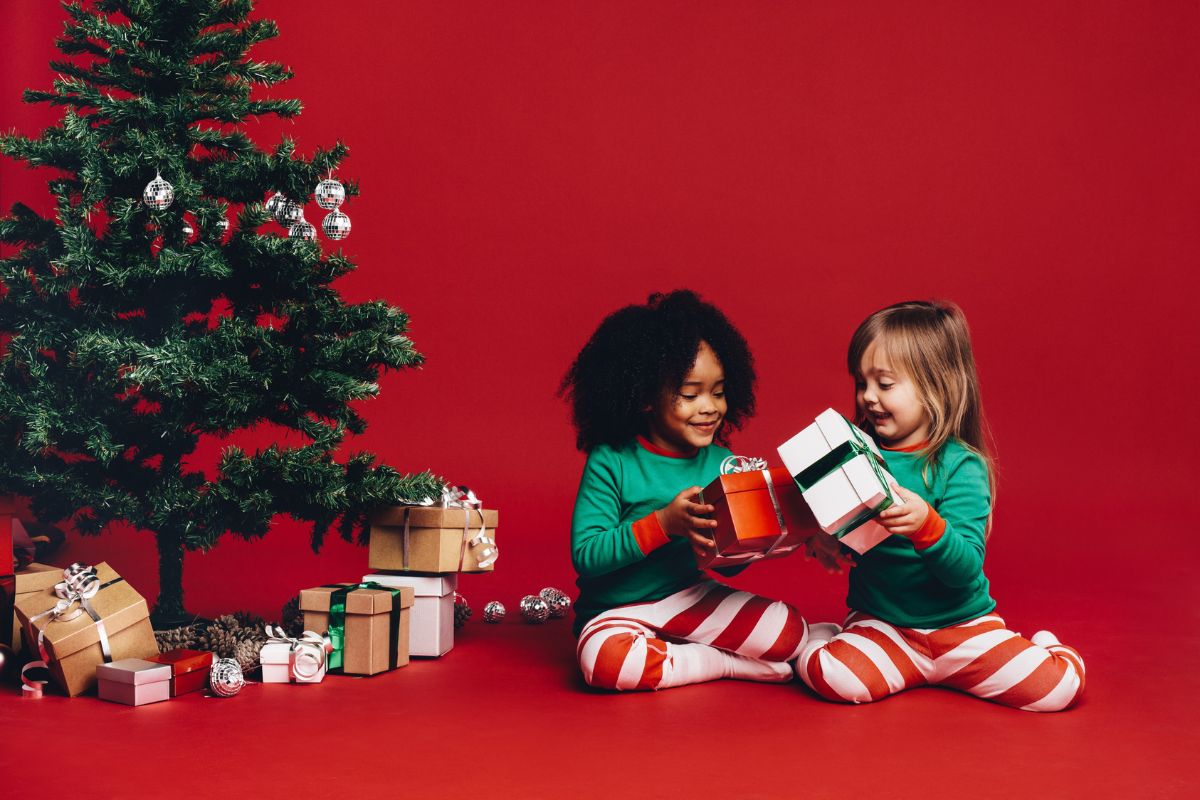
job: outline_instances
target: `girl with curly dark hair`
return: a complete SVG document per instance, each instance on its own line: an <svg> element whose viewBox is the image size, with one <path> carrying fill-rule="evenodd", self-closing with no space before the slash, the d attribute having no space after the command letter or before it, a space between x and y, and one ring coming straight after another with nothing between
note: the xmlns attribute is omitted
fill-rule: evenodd
<svg viewBox="0 0 1200 800"><path fill-rule="evenodd" d="M708 578L697 568L697 558L712 548L713 506L697 502L700 488L717 476L729 451L725 446L729 429L738 429L754 412L754 366L746 341L721 312L688 290L652 295L646 304L624 307L605 318L581 351L562 382L561 392L571 405L578 446L587 456L572 520L572 554L581 594L575 605L578 659L585 679L592 686L610 689L659 689L728 677L782 683L793 677L788 662L800 652L808 632L804 619L790 606L736 590Z"/></svg>

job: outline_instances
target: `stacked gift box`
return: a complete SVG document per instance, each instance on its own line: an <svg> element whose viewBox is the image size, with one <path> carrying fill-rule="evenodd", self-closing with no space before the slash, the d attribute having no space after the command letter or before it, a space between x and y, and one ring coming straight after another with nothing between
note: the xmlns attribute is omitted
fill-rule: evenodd
<svg viewBox="0 0 1200 800"><path fill-rule="evenodd" d="M454 595L460 573L492 572L497 555L495 540L499 512L466 503L467 507L401 506L387 508L372 517L368 560L372 572L363 579L385 587L410 589L413 595L410 655L436 658L453 648L454 630Z"/></svg>

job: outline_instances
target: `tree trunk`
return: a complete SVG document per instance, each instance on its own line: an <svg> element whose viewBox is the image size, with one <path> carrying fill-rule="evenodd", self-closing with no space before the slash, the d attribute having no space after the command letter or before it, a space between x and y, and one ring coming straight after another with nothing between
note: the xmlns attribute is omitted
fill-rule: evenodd
<svg viewBox="0 0 1200 800"><path fill-rule="evenodd" d="M159 559L159 576L160 582L158 599L151 613L151 620L154 628L160 630L177 627L193 622L193 616L184 609L182 581L184 552L182 537L176 531L158 531L156 536Z"/></svg>

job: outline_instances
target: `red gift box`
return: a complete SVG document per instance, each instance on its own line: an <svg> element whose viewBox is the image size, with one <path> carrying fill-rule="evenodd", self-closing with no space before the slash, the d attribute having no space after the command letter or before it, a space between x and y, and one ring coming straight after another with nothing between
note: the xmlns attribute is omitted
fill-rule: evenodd
<svg viewBox="0 0 1200 800"><path fill-rule="evenodd" d="M821 530L787 469L779 468L738 472L719 476L701 491L699 502L715 506L713 516L720 524L711 532L716 545L713 555L700 561L699 566L708 567L735 565L759 559L780 557L791 552Z"/></svg>
<svg viewBox="0 0 1200 800"><path fill-rule="evenodd" d="M201 690L207 687L209 674L213 661L213 653L187 649L175 649L151 657L147 660L171 666L172 671L170 681L170 696L175 697L189 692Z"/></svg>

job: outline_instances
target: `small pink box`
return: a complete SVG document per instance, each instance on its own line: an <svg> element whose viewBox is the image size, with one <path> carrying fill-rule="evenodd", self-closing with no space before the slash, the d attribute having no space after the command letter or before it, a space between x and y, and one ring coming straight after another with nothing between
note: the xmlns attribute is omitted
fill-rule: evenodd
<svg viewBox="0 0 1200 800"><path fill-rule="evenodd" d="M138 706L170 699L171 666L135 658L128 658L97 666L98 693L101 699L124 704Z"/></svg>

